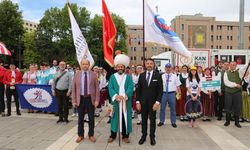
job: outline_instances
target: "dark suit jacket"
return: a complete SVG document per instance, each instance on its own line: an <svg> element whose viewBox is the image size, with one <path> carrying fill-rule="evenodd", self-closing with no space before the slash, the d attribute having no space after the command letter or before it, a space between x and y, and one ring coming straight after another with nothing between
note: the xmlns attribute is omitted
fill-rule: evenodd
<svg viewBox="0 0 250 150"><path fill-rule="evenodd" d="M161 102L163 91L163 84L161 75L158 72L154 71L153 72L149 86L146 80L146 70L144 73L140 75L138 82L138 86L136 90L136 100L140 102L142 106L143 105L146 105L153 106L153 105L157 100L160 104Z"/></svg>

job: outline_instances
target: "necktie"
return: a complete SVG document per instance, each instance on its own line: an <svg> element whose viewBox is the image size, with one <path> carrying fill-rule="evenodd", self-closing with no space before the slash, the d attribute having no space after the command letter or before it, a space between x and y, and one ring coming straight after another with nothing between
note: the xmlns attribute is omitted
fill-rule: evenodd
<svg viewBox="0 0 250 150"><path fill-rule="evenodd" d="M148 72L148 75L146 80L147 80L148 85L149 85L150 79L150 72Z"/></svg>
<svg viewBox="0 0 250 150"><path fill-rule="evenodd" d="M88 94L88 90L87 77L87 72L84 72L85 76L84 74L84 96L87 96Z"/></svg>
<svg viewBox="0 0 250 150"><path fill-rule="evenodd" d="M166 93L168 93L169 80L169 76L170 77L168 73L166 83Z"/></svg>

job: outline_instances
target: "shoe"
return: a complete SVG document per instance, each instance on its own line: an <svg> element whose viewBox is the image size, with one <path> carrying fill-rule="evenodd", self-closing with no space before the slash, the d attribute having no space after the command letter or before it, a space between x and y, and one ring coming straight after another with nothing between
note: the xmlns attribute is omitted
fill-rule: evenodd
<svg viewBox="0 0 250 150"><path fill-rule="evenodd" d="M4 117L6 116L5 113L1 113L1 116Z"/></svg>
<svg viewBox="0 0 250 150"><path fill-rule="evenodd" d="M174 122L172 125L173 128L177 128L177 126Z"/></svg>
<svg viewBox="0 0 250 150"><path fill-rule="evenodd" d="M207 118L206 121L210 121L212 120Z"/></svg>
<svg viewBox="0 0 250 150"><path fill-rule="evenodd" d="M141 125L141 121L138 120L137 123L137 125Z"/></svg>
<svg viewBox="0 0 250 150"><path fill-rule="evenodd" d="M57 124L63 122L63 120L59 119L57 122Z"/></svg>
<svg viewBox="0 0 250 150"><path fill-rule="evenodd" d="M74 113L73 112L72 117L75 117L77 115Z"/></svg>
<svg viewBox="0 0 250 150"><path fill-rule="evenodd" d="M16 113L18 114L16 115L21 116L21 113L19 112Z"/></svg>
<svg viewBox="0 0 250 150"><path fill-rule="evenodd" d="M146 140L146 138L145 137L141 137L141 139L139 141L139 145L142 145Z"/></svg>
<svg viewBox="0 0 250 150"><path fill-rule="evenodd" d="M182 118L181 116L180 121L182 121L183 123L184 120L183 116Z"/></svg>
<svg viewBox="0 0 250 150"><path fill-rule="evenodd" d="M224 125L225 126L229 126L230 124L229 120L228 122L227 120Z"/></svg>
<svg viewBox="0 0 250 150"><path fill-rule="evenodd" d="M150 138L150 141L152 142L150 142L153 147L156 143L155 138Z"/></svg>
<svg viewBox="0 0 250 150"><path fill-rule="evenodd" d="M160 122L158 124L159 128L160 127L164 125L164 123Z"/></svg>
<svg viewBox="0 0 250 150"><path fill-rule="evenodd" d="M109 125L111 122L111 118L109 116L109 120L107 122Z"/></svg>
<svg viewBox="0 0 250 150"><path fill-rule="evenodd" d="M90 136L89 139L91 142L95 143L96 141L97 140L93 137L95 136Z"/></svg>
<svg viewBox="0 0 250 150"><path fill-rule="evenodd" d="M76 143L79 143L83 141L84 137L80 136L76 139Z"/></svg>
<svg viewBox="0 0 250 150"><path fill-rule="evenodd" d="M204 121L204 122L208 120L205 118L203 118L202 121Z"/></svg>
<svg viewBox="0 0 250 150"><path fill-rule="evenodd" d="M130 142L128 138L124 138L123 141L125 143L130 143Z"/></svg>
<svg viewBox="0 0 250 150"><path fill-rule="evenodd" d="M69 120L67 118L64 122L67 124L69 123Z"/></svg>
<svg viewBox="0 0 250 150"><path fill-rule="evenodd" d="M112 143L115 139L110 137L108 140L108 143Z"/></svg>
<svg viewBox="0 0 250 150"><path fill-rule="evenodd" d="M235 126L239 128L243 127L238 123L235 123Z"/></svg>
<svg viewBox="0 0 250 150"><path fill-rule="evenodd" d="M8 117L12 115L8 113L6 116Z"/></svg>

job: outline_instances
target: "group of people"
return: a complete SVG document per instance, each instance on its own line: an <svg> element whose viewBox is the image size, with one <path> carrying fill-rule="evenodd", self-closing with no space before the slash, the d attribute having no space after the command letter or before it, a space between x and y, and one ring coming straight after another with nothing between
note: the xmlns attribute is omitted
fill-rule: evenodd
<svg viewBox="0 0 250 150"><path fill-rule="evenodd" d="M237 127L240 128L240 120L250 121L249 86L250 76L246 66L237 69L237 62L220 62L216 67L204 68L198 65L190 66L185 65L181 66L173 66L169 63L166 64L164 73L155 70L155 64L154 60L149 58L145 60L145 67L141 65L133 66L129 66L130 58L124 54L118 54L114 60L114 73L107 79L107 72L102 68L98 67L90 68L90 62L86 59L81 60L80 67L74 70L68 65L64 61L60 61L59 67L54 59L51 69L44 64L40 64L40 71L35 64L30 65L29 71L25 72L23 76L16 68L14 64L10 64L9 70L4 69L2 59L0 62L0 107L1 113L5 116L4 91L6 91L8 113L7 116L11 116L11 95L15 97L17 115L21 115L19 108L19 104L15 85L19 83L32 84L50 84L53 95L57 97L59 119L57 123L64 122L68 123L69 106L69 96L72 100L73 114L78 114L78 137L75 142L80 143L84 138L84 120L87 115L88 117L89 130L88 135L90 141L96 142L94 135L94 129L95 117L99 116L103 105L107 99L111 106L109 113L111 127L108 142L111 143L117 138L117 132L121 132L122 136L123 142L129 143L129 135L132 131L132 120L136 113L138 119L137 124L142 126L142 135L139 141L140 146L146 141L148 125L148 118L150 121L150 131L149 133L151 146L156 144L155 135L157 110L160 110L158 127L165 125L166 113L166 108L169 104L170 112L170 123L173 128L177 128L176 119L178 115L181 121L189 121L189 127L197 127L197 118L202 117L202 121L209 121L216 115L218 120L222 120L223 112L226 112L226 119L225 126L230 125L230 120L234 120ZM215 79L220 81L221 85L219 89L213 90L205 90L202 86L202 81L210 81Z"/></svg>

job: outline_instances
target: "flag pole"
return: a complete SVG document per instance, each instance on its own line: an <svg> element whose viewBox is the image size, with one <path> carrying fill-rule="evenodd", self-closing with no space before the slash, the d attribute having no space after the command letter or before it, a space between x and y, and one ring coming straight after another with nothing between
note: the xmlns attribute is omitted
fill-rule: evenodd
<svg viewBox="0 0 250 150"><path fill-rule="evenodd" d="M144 10L145 12L145 7L144 3L145 5L145 0L143 0L143 64L145 68L145 25L144 20L145 22L145 17L144 12L145 14Z"/></svg>
<svg viewBox="0 0 250 150"><path fill-rule="evenodd" d="M120 107L119 103L121 102L118 102L118 137L119 143L119 147L121 147L121 142L120 129L121 131L120 126L120 118L121 120L120 115Z"/></svg>

